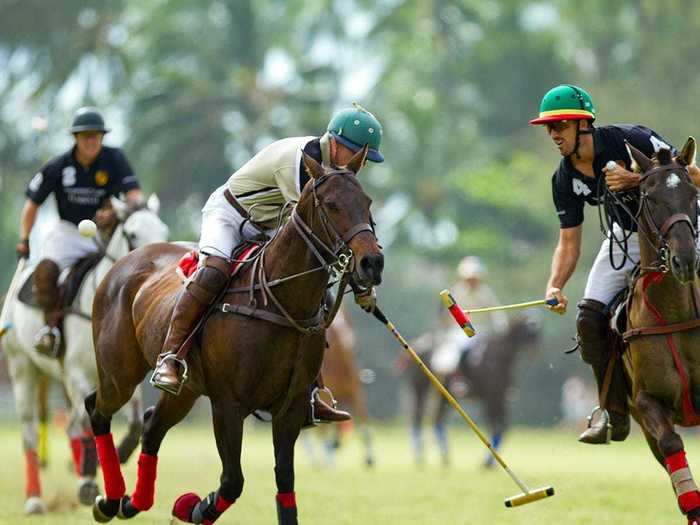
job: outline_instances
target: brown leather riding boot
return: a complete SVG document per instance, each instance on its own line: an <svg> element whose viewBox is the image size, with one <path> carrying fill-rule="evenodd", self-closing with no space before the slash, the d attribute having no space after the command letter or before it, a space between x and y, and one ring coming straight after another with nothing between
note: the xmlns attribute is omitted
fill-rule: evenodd
<svg viewBox="0 0 700 525"><path fill-rule="evenodd" d="M623 441L630 432L630 422L626 383L621 361L615 362L606 388L606 373L612 354L612 340L609 332L608 317L604 312L604 305L596 300L584 299L578 303L577 327L578 337L582 359L593 367L599 394L600 406L595 408L589 419L589 427L579 436L579 441L588 444L608 444L610 440Z"/></svg>
<svg viewBox="0 0 700 525"><path fill-rule="evenodd" d="M345 411L336 409L335 406L336 402L332 395L331 391L324 384L320 372L316 380L312 386L312 398L313 402L311 408L308 422L312 425L320 423L328 423L352 420L351 414ZM331 398L333 406L327 404L319 395L320 391L325 391Z"/></svg>
<svg viewBox="0 0 700 525"><path fill-rule="evenodd" d="M34 347L37 351L57 358L61 345L61 333L59 327L62 317L62 312L59 307L60 301L58 286L58 281L60 270L57 264L49 259L43 259L37 266L34 273L34 289L37 302L44 314L45 326L36 334Z"/></svg>
<svg viewBox="0 0 700 525"><path fill-rule="evenodd" d="M206 256L200 260L200 266L192 277L186 284L179 297L174 308L166 338L155 369L150 380L152 385L174 395L178 395L187 378L187 364L185 359L191 345L188 339L196 324L222 289L228 283L230 268L228 261L222 257ZM180 350L186 342L187 347ZM180 356L176 355L180 351Z"/></svg>

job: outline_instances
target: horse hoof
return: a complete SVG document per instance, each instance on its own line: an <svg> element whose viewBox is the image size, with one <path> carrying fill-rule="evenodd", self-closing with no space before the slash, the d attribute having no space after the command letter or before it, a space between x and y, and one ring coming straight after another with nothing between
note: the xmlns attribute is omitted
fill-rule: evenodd
<svg viewBox="0 0 700 525"><path fill-rule="evenodd" d="M24 510L25 514L30 515L34 515L43 514L47 512L46 506L41 497L36 496L32 496L27 499L24 506Z"/></svg>
<svg viewBox="0 0 700 525"><path fill-rule="evenodd" d="M193 493L187 493L180 496L175 502L172 511L172 516L183 522L192 523L191 519L194 508L201 501L200 497Z"/></svg>
<svg viewBox="0 0 700 525"><path fill-rule="evenodd" d="M106 523L112 520L117 515L119 508L120 500L109 500L100 495L98 495L95 499L92 510L93 518L96 522L102 523Z"/></svg>
<svg viewBox="0 0 700 525"><path fill-rule="evenodd" d="M375 459L372 457L367 457L365 461L366 467L371 469L372 468L375 466Z"/></svg>
<svg viewBox="0 0 700 525"><path fill-rule="evenodd" d="M140 511L132 505L130 496L126 495L121 498L117 515L117 518L123 520L132 518L137 515Z"/></svg>
<svg viewBox="0 0 700 525"><path fill-rule="evenodd" d="M99 494L99 489L96 483L93 478L83 478L79 481L78 492L78 500L82 505L89 506L93 504Z"/></svg>

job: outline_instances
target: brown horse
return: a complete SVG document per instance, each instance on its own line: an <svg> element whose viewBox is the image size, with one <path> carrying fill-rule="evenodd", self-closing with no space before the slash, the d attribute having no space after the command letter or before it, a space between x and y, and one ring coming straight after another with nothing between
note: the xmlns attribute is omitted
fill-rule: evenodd
<svg viewBox="0 0 700 525"><path fill-rule="evenodd" d="M683 441L674 430L674 425L691 426L700 424L697 410L700 406L700 354L697 349L700 332L700 289L697 274L697 189L688 173L687 166L694 164L696 146L694 139L689 138L678 157L673 158L669 150L661 149L652 161L641 152L628 145L632 157L642 175L640 185L640 203L638 217L640 252L640 276L633 285L628 327L624 335L629 344L625 361L631 371L632 387L632 413L642 429L653 454L669 474L682 512L687 515L689 525L700 525L700 494L686 463Z"/></svg>
<svg viewBox="0 0 700 525"><path fill-rule="evenodd" d="M175 300L182 285L174 269L187 249L171 244L158 244L141 249L120 260L102 282L94 303L93 324L96 357L100 373L98 390L86 399L105 481L105 498L98 498L92 511L96 520L104 522L117 515L127 519L153 505L158 450L167 431L184 418L200 395L209 396L212 408L214 433L223 468L218 489L203 500L189 492L176 500L172 515L185 522L211 524L241 495L244 481L240 460L244 418L257 409L271 413L277 489L277 512L280 525L298 524L294 487L294 446L310 406L309 387L320 370L325 344L325 329L329 320L323 315L327 285L334 270L364 286L380 284L384 260L371 227L370 201L355 175L366 158L366 146L344 167L327 171L307 155L303 160L311 177L288 221L252 262L233 278L232 285L214 305L200 333L197 351L189 353L189 379L179 397L163 393L154 409L147 411L136 487L131 496L125 496L125 487L110 434L110 419L154 365L164 339Z"/></svg>
<svg viewBox="0 0 700 525"><path fill-rule="evenodd" d="M534 316L518 316L511 319L506 332L488 338L479 359L471 359L469 354L478 350L474 349L461 356L455 373L443 379L447 388L456 393L460 390L457 386L466 386L465 396L482 402L488 427L491 432L491 444L498 450L508 425L507 402L507 394L515 383L514 372L518 357L526 350L534 348L540 342L541 326ZM406 355L402 354L399 363L399 369L407 369L409 384L412 394L411 430L415 461L420 466L424 460L423 430L422 425L427 403L433 388L427 377L419 368L414 366ZM441 395L433 421L433 428L443 464L448 466L450 459L445 417L449 414L449 404ZM434 351L434 338L432 334L426 334L416 342L416 346L422 348L421 355L425 362L430 362ZM484 465L488 467L493 466L493 457L488 453Z"/></svg>
<svg viewBox="0 0 700 525"><path fill-rule="evenodd" d="M325 353L322 365L322 375L325 383L331 390L340 407L349 409L354 415L364 446L364 460L366 465L370 467L374 465L375 460L372 442L372 438L368 424L368 411L364 386L360 378L360 373L354 348L355 344L355 337L349 316L341 307L336 318L327 331L328 348ZM340 447L343 430L343 425L333 425L330 430L334 433L333 438L326 440L326 448L331 462L334 451Z"/></svg>

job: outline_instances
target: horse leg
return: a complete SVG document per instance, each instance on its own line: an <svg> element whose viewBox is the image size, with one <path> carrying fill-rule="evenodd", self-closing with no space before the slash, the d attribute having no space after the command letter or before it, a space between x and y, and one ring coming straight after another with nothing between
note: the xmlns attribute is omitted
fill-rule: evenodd
<svg viewBox="0 0 700 525"><path fill-rule="evenodd" d="M49 454L48 451L48 422L50 413L49 402L50 378L46 375L42 374L38 383L38 455L40 467L44 470L48 465Z"/></svg>
<svg viewBox="0 0 700 525"><path fill-rule="evenodd" d="M506 417L505 395L505 391L500 392L496 391L491 393L486 401L486 414L489 426L491 430L491 443L493 448L499 452L506 426L507 416ZM492 468L495 464L495 460L492 454L487 453L483 466L487 468Z"/></svg>
<svg viewBox="0 0 700 525"><path fill-rule="evenodd" d="M295 478L294 471L294 447L306 415L306 409L305 396L291 405L290 410L282 417L273 418L272 427L275 458L275 475L278 492L276 498L278 525L298 525L296 498L294 487Z"/></svg>
<svg viewBox="0 0 700 525"><path fill-rule="evenodd" d="M365 454L365 463L367 467L373 467L375 463L372 436L368 422L369 418L366 400L362 386L358 381L355 388L353 388L352 399L353 410L356 416L358 423L357 428L364 446Z"/></svg>
<svg viewBox="0 0 700 525"><path fill-rule="evenodd" d="M143 407L142 390L139 385L127 404L127 411L128 429L126 434L120 442L117 448L120 463L125 464L138 445L143 429Z"/></svg>
<svg viewBox="0 0 700 525"><path fill-rule="evenodd" d="M413 381L414 392L413 401L413 409L411 427L412 444L414 452L415 463L420 466L424 463L424 451L422 431L422 424L428 395L428 383L424 384L420 379Z"/></svg>
<svg viewBox="0 0 700 525"><path fill-rule="evenodd" d="M441 396L438 401L438 406L434 422L434 431L436 439L440 452L443 466L449 466L450 462L449 451L449 446L447 436L446 423L448 402Z"/></svg>
<svg viewBox="0 0 700 525"><path fill-rule="evenodd" d="M682 439L674 430L672 419L673 414L671 409L661 403L650 395L643 391L639 391L636 396L635 403L640 415L643 428L657 444L659 451L663 457L664 464L672 482L680 509L688 518L688 525L700 525L700 494L688 466L686 458Z"/></svg>
<svg viewBox="0 0 700 525"><path fill-rule="evenodd" d="M24 510L26 514L40 514L46 512L46 507L41 496L41 488L39 468L39 459L37 451L38 441L37 428L35 422L35 403L37 399L37 384L40 372L33 364L28 356L21 353L8 354L8 366L15 402L16 410L20 418L22 430L22 437L25 459L25 503Z"/></svg>
<svg viewBox="0 0 700 525"><path fill-rule="evenodd" d="M206 498L202 499L195 493L187 493L182 495L175 501L172 511L173 516L184 522L211 525L236 501L242 492L244 481L240 461L244 418L246 414L238 403L228 398L212 400L213 421L215 437L223 469L218 490L209 494Z"/></svg>
<svg viewBox="0 0 700 525"><path fill-rule="evenodd" d="M153 506L155 493L155 485L157 470L157 455L162 442L168 430L181 421L190 411L198 396L189 389L184 389L178 397L167 393L162 394L154 409L148 409L145 420L142 442L142 450L138 460L137 480L132 496L122 496L118 514L119 519L130 519L140 512L149 510Z"/></svg>

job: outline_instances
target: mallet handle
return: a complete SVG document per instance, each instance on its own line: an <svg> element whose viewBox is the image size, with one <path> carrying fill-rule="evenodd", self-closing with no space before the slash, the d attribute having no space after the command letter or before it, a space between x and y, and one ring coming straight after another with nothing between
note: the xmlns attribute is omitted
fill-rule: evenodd
<svg viewBox="0 0 700 525"><path fill-rule="evenodd" d="M515 309L527 308L542 305L555 306L559 303L555 297L550 299L545 299L526 302L507 305L480 308L466 309L463 311L467 314L488 312Z"/></svg>
<svg viewBox="0 0 700 525"><path fill-rule="evenodd" d="M481 431L473 420L462 408L458 402L431 371L398 331L391 321L390 322L377 306L372 313L392 334L409 354L415 363L429 379L433 385L468 424L477 436L488 449L492 455L524 493L529 493L529 490L525 484L517 478L494 448L488 439Z"/></svg>

